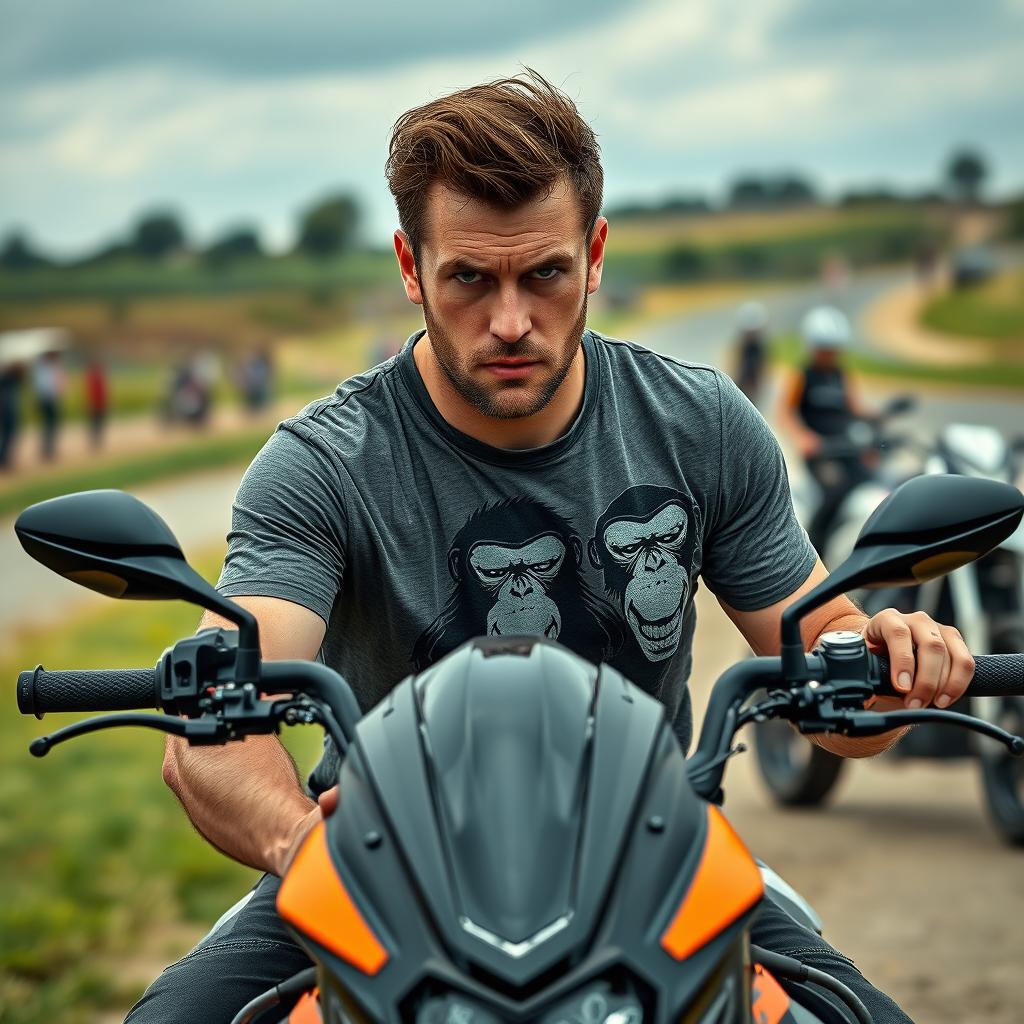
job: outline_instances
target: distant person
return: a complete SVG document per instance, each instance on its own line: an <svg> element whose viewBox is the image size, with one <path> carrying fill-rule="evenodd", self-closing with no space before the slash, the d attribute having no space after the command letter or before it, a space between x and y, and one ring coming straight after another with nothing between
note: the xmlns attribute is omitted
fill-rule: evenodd
<svg viewBox="0 0 1024 1024"><path fill-rule="evenodd" d="M212 391L209 372L199 368L199 358L183 361L175 367L170 384L170 389L165 405L165 414L167 419L173 422L182 422L199 427L204 426L207 421L212 401Z"/></svg>
<svg viewBox="0 0 1024 1024"><path fill-rule="evenodd" d="M197 426L204 426L207 422L212 408L215 392L221 376L221 361L216 352L208 349L197 354L192 361L190 369L193 385L197 393L198 401L192 422Z"/></svg>
<svg viewBox="0 0 1024 1024"><path fill-rule="evenodd" d="M56 352L49 352L40 356L33 365L32 382L41 423L41 458L45 461L55 460L60 422L61 404L64 387L64 377L60 354Z"/></svg>
<svg viewBox="0 0 1024 1024"><path fill-rule="evenodd" d="M767 335L768 317L764 305L758 302L746 302L737 311L737 335L735 362L735 381L742 392L756 407L759 402L767 356Z"/></svg>
<svg viewBox="0 0 1024 1024"><path fill-rule="evenodd" d="M84 378L86 408L89 425L90 438L93 449L97 450L102 446L106 422L109 411L109 386L105 368L100 358L92 358L86 368Z"/></svg>
<svg viewBox="0 0 1024 1024"><path fill-rule="evenodd" d="M269 351L264 348L249 357L242 365L239 375L239 385L246 410L253 414L259 413L269 405L273 387L273 364Z"/></svg>
<svg viewBox="0 0 1024 1024"><path fill-rule="evenodd" d="M21 409L21 391L24 374L24 368L19 362L0 367L0 471L8 471L13 469L14 457L14 443L20 427Z"/></svg>
<svg viewBox="0 0 1024 1024"><path fill-rule="evenodd" d="M802 322L801 333L808 352L805 364L793 374L782 395L778 418L780 425L792 439L803 457L808 471L821 488L821 499L808 527L811 544L821 553L832 521L847 493L871 475L862 456L854 451L829 450L828 442L847 437L850 425L856 419L871 419L873 414L861 404L848 374L842 364L841 355L852 342L852 331L847 317L835 307L821 306L810 310Z"/></svg>

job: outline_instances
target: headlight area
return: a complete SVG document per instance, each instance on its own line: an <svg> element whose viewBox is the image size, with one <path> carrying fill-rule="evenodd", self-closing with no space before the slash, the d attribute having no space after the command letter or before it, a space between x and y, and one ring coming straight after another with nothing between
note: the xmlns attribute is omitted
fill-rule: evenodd
<svg viewBox="0 0 1024 1024"><path fill-rule="evenodd" d="M628 978L614 980L601 977L587 983L569 997L554 1001L531 1018L538 1024L644 1024L654 1019L646 1010L637 986ZM460 992L428 989L421 992L418 999L410 1000L409 1010L402 1015L404 1024L518 1024L522 1017L506 1016Z"/></svg>

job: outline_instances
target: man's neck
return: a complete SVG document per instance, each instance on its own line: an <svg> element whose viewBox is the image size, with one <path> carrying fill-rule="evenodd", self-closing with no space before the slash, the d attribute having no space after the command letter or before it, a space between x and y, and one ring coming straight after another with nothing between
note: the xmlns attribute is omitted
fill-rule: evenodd
<svg viewBox="0 0 1024 1024"><path fill-rule="evenodd" d="M446 422L455 429L487 445L508 450L524 450L541 447L556 440L569 430L582 405L585 387L586 368L584 351L581 345L566 377L551 400L542 410L532 416L506 419L487 416L455 390L436 357L428 336L424 334L415 344L412 353L417 368L433 404Z"/></svg>

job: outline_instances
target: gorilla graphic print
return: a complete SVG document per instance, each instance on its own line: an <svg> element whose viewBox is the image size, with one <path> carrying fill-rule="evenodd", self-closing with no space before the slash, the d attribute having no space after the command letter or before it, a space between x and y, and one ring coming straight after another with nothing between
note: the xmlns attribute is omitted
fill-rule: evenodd
<svg viewBox="0 0 1024 1024"><path fill-rule="evenodd" d="M582 572L583 543L566 518L532 498L514 498L491 503L472 513L451 543L447 563L454 587L442 611L417 640L411 657L415 669L419 672L465 641L481 635L537 634L560 642L596 663L612 658L622 643L623 632L614 608L586 585Z"/></svg>
<svg viewBox="0 0 1024 1024"><path fill-rule="evenodd" d="M606 592L615 602L630 630L631 644L648 662L659 662L671 658L677 650L682 633L685 609L697 560L697 514L692 498L683 492L667 487L640 485L628 489L614 499L599 519L588 547L592 565L603 570Z"/></svg>

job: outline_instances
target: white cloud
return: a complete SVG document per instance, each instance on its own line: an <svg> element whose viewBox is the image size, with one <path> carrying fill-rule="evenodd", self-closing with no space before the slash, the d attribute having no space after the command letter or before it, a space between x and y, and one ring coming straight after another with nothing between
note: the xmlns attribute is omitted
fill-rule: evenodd
<svg viewBox="0 0 1024 1024"><path fill-rule="evenodd" d="M30 225L45 243L83 247L120 228L145 202L176 200L205 234L247 213L268 225L274 238L285 239L297 207L333 185L358 188L368 199L374 233L383 236L392 216L383 178L388 128L404 109L455 88L531 65L571 93L602 138L611 194L689 184L716 185L741 167L797 161L833 182L871 167L877 178L906 176L915 165L924 173L942 154L922 156L899 146L901 135L940 149L964 139L990 148L1007 181L1024 163L1020 133L1007 130L1008 107L1024 88L1018 41L1024 0L1004 9L1005 31L994 34L987 46L937 55L904 47L895 57L865 53L863 31L854 51L838 36L831 45L788 40L778 26L798 18L803 0L659 0L566 36L492 52L334 73L266 77L223 75L158 65L97 73L11 92L0 120L0 226L18 221Z"/></svg>

